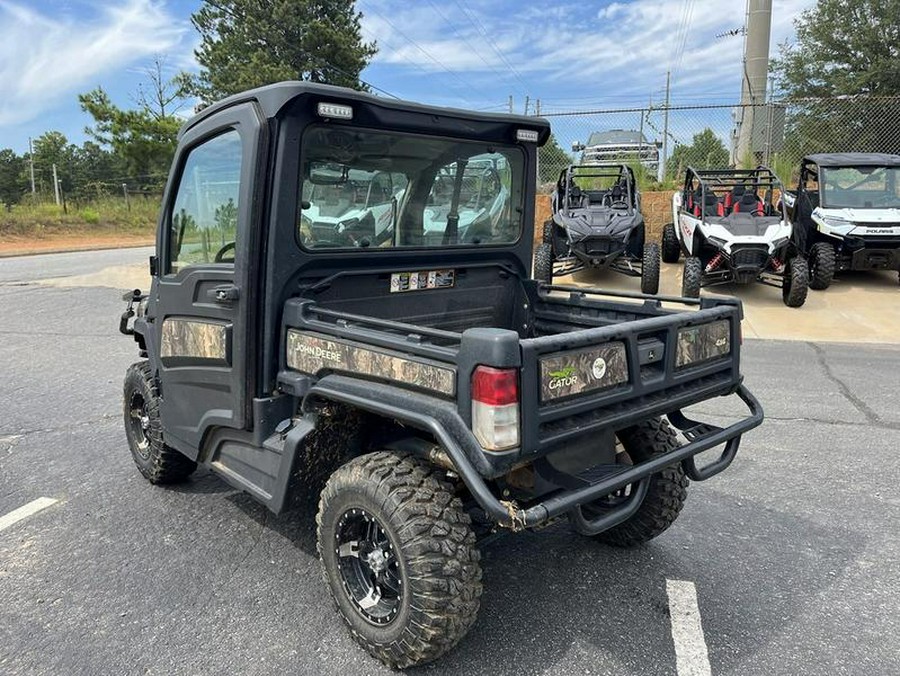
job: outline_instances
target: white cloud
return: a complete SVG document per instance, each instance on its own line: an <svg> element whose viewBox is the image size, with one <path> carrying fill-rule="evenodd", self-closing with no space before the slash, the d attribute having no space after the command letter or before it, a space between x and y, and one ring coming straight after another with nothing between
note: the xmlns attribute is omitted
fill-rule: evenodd
<svg viewBox="0 0 900 676"><path fill-rule="evenodd" d="M687 99L707 94L732 103L739 97L743 41L740 36L717 39L715 35L741 27L745 19L743 1L695 0L679 63L672 57L679 48L677 29L686 5L684 1L635 0L610 3L593 12L586 12L583 5L561 2L551 8L524 5L512 14L507 5L465 2L483 28L484 35L467 16L448 8L440 15L440 2L417 3L414 8L399 0L366 0L364 30L379 40L381 50L374 60L378 64L412 67L434 73L435 88L458 87L461 81L470 82L474 93L503 89L499 94L514 92L543 98L548 102L565 91L582 98L589 94L598 104L620 102L629 94L635 103L653 93L657 101L668 69L674 67L673 96ZM793 20L816 0L782 0L774 2L770 53L777 54L777 45L793 33ZM506 62L513 64L525 84L512 75ZM411 36L420 47L410 43Z"/></svg>
<svg viewBox="0 0 900 676"><path fill-rule="evenodd" d="M52 16L40 13L23 4L0 0L0 125L21 123L35 118L64 99L95 85L99 77L143 60L156 53L165 53L179 44L186 28L175 19L158 3L151 0L125 0L119 6L99 8L96 15L88 17Z"/></svg>

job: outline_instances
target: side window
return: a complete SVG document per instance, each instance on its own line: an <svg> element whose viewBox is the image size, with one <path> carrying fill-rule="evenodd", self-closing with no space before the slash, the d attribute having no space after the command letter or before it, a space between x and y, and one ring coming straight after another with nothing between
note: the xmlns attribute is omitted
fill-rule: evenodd
<svg viewBox="0 0 900 676"><path fill-rule="evenodd" d="M175 273L189 265L201 263L233 263L235 257L240 195L240 181L242 157L241 138L236 130L230 130L203 143L190 151L184 166L175 199L171 207L168 273Z"/></svg>

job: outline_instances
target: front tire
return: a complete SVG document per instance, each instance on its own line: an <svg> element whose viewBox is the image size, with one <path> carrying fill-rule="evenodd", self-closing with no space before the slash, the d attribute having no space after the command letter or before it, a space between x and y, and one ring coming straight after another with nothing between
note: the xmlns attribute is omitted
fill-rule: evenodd
<svg viewBox="0 0 900 676"><path fill-rule="evenodd" d="M389 452L377 452L356 458L338 469L330 478L321 496L317 521L318 549L323 573L337 607L355 640L372 655L395 669L431 662L453 648L476 620L482 590L480 560L470 519L441 470L415 457Z"/></svg>
<svg viewBox="0 0 900 676"><path fill-rule="evenodd" d="M660 251L659 246L655 243L644 244L643 250L641 284L641 290L643 294L653 295L657 294L659 290L660 268Z"/></svg>
<svg viewBox="0 0 900 676"><path fill-rule="evenodd" d="M786 263L783 275L782 287L783 301L786 306L791 307L800 307L804 304L808 294L809 284L809 270L806 260L799 256L789 259Z"/></svg>
<svg viewBox="0 0 900 676"><path fill-rule="evenodd" d="M124 384L123 410L126 436L133 460L143 476L152 484L176 483L185 480L196 468L196 463L163 442L162 426L159 416L159 395L157 385L147 360L131 365L126 373Z"/></svg>
<svg viewBox="0 0 900 676"><path fill-rule="evenodd" d="M661 249L662 261L668 263L677 263L680 257L681 249L673 223L669 223L664 225L662 236L662 245Z"/></svg>
<svg viewBox="0 0 900 676"><path fill-rule="evenodd" d="M628 548L645 543L661 534L671 526L680 514L687 497L688 480L680 463L676 463L649 477L650 485L646 496L635 514L625 521L593 537L597 541L617 547ZM661 418L654 418L616 433L625 453L633 464L639 464L670 452L678 447L676 434L668 422Z"/></svg>
<svg viewBox="0 0 900 676"><path fill-rule="evenodd" d="M548 284L552 284L553 272L553 260L552 247L550 244L542 243L535 250L533 266L533 276L535 280Z"/></svg>
<svg viewBox="0 0 900 676"><path fill-rule="evenodd" d="M682 282L682 296L689 298L699 298L702 284L703 266L700 258L691 256L685 259Z"/></svg>
<svg viewBox="0 0 900 676"><path fill-rule="evenodd" d="M812 247L810 251L809 262L809 287L815 290L823 290L829 288L834 276L836 263L834 246L827 242L816 242Z"/></svg>
<svg viewBox="0 0 900 676"><path fill-rule="evenodd" d="M545 221L543 225L542 236L542 243L553 245L553 233L554 223L552 219L551 220Z"/></svg>

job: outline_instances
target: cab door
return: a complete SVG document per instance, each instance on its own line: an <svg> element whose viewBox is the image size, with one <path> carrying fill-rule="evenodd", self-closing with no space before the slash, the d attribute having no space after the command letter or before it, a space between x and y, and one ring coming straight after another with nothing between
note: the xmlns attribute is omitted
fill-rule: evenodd
<svg viewBox="0 0 900 676"><path fill-rule="evenodd" d="M157 369L161 390L161 416L166 442L193 458L198 456L203 436L211 427L244 428L248 421L248 390L253 381L248 356L248 322L251 262L249 252L259 222L256 212L257 167L264 126L254 103L246 103L219 112L189 129L180 141L176 164L164 202L163 225L158 243L160 268L156 288L155 339L159 347Z"/></svg>

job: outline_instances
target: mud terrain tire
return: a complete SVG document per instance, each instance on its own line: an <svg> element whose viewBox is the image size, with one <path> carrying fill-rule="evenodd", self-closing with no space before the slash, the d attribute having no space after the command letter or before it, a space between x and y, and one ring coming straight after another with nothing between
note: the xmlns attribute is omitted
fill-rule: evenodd
<svg viewBox="0 0 900 676"><path fill-rule="evenodd" d="M553 260L552 247L550 244L542 243L535 249L533 268L533 276L536 281L552 284L553 270Z"/></svg>
<svg viewBox="0 0 900 676"><path fill-rule="evenodd" d="M687 496L688 481L679 462L651 476L647 495L636 513L624 522L592 537L599 542L622 548L633 547L644 543L658 536L673 524L682 509ZM670 452L678 447L676 434L668 422L661 418L655 418L617 432L618 439L634 464L638 464Z"/></svg>
<svg viewBox="0 0 900 676"><path fill-rule="evenodd" d="M702 283L703 265L700 258L694 256L685 258L682 281L682 296L690 298L699 298Z"/></svg>
<svg viewBox="0 0 900 676"><path fill-rule="evenodd" d="M673 222L664 225L662 236L662 242L661 251L662 261L666 263L677 263L679 259L681 250Z"/></svg>
<svg viewBox="0 0 900 676"><path fill-rule="evenodd" d="M165 484L183 481L196 469L196 463L163 442L162 428L159 416L159 399L158 388L147 360L130 365L124 380L123 414L127 441L134 461L142 475L152 484Z"/></svg>
<svg viewBox="0 0 900 676"><path fill-rule="evenodd" d="M809 262L809 288L816 290L823 290L829 287L833 279L835 271L835 253L834 248L829 242L816 242L812 247L810 251Z"/></svg>
<svg viewBox="0 0 900 676"><path fill-rule="evenodd" d="M317 518L318 550L324 576L338 610L356 641L373 656L395 669L431 662L453 648L475 622L482 592L480 560L470 519L442 470L415 457L392 452L377 452L357 457L334 472L322 493ZM373 549L363 537L349 542L358 549L348 548L345 528L353 526L353 519L364 518L380 536L370 540L379 544ZM375 591L360 602L357 581L352 572L363 561L375 571L369 579ZM371 617L378 610L382 617Z"/></svg>
<svg viewBox="0 0 900 676"><path fill-rule="evenodd" d="M653 295L657 294L659 290L660 270L660 252L659 245L653 242L644 245L643 250L641 284L641 290L643 294Z"/></svg>

